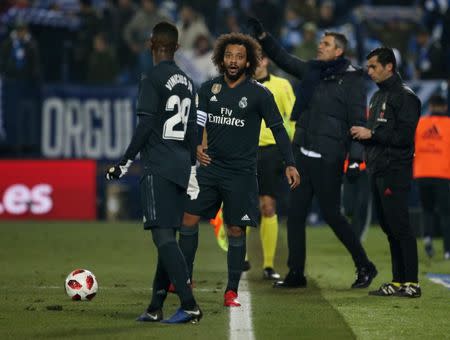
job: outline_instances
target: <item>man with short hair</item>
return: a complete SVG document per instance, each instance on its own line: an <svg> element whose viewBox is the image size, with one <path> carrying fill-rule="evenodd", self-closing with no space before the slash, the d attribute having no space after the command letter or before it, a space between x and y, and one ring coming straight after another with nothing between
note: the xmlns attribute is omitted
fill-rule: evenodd
<svg viewBox="0 0 450 340"><path fill-rule="evenodd" d="M292 112L291 119L297 120L293 143L294 153L297 167L302 175L302 181L296 190L291 192L287 223L289 255L288 260L289 271L284 280L275 282L274 287L281 288L293 288L306 287L305 267L306 253L306 218L311 205L313 194L317 196L323 217L351 255L356 267L357 276L351 288L367 288L377 274L375 266L369 260L360 242L340 210L342 176L345 157L349 154L350 166L352 175L359 173L359 165L363 156L363 145L352 140L348 131L352 125L359 124L363 125L365 121L366 96L363 72L353 67L345 56L347 41L344 35L334 32L326 32L320 42L317 52L317 59L305 62L286 52L264 28L256 18L250 18L248 24L254 35L260 42L265 52L280 68L302 80Z"/></svg>
<svg viewBox="0 0 450 340"><path fill-rule="evenodd" d="M192 80L176 65L173 59L178 46L178 32L175 26L164 21L154 26L150 40L154 66L151 70L141 76L136 112L139 117L139 121L129 146L119 164L110 168L105 175L108 180L120 178L126 174L138 152L144 165L144 174L140 182L144 229L151 231L154 243L158 251L158 261L153 283L152 298L147 309L136 321L175 323L197 322L202 318L202 313L193 295L185 260L174 236L181 225L187 192L192 199L198 195L198 188L196 178L196 148L198 143L196 121L195 93ZM162 308L170 282L174 284L182 305L174 315L167 320L163 320Z"/></svg>
<svg viewBox="0 0 450 340"><path fill-rule="evenodd" d="M375 206L377 210L380 226L387 235L390 247L392 266L392 281L385 283L377 290L369 292L370 296L395 296L416 298L421 296L421 289L418 282L418 259L416 238L409 222L408 199L412 176L412 164L414 156L414 137L421 110L421 102L412 90L405 85L396 70L396 60L392 48L380 47L370 52L366 58L368 73L379 89L370 100L367 127L359 126L353 126L350 131L354 139L362 141L366 144L367 164L371 177L371 183Z"/></svg>

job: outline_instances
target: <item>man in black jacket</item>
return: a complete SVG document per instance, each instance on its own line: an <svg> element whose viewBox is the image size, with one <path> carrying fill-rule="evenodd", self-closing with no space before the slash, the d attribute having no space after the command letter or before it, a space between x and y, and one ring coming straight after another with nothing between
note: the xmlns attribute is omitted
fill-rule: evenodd
<svg viewBox="0 0 450 340"><path fill-rule="evenodd" d="M370 292L369 295L384 296L421 297L421 290L418 283L418 265L417 242L409 222L408 207L408 197L412 175L412 163L414 155L414 142L415 132L421 110L421 102L411 89L405 86L400 77L396 72L396 62L394 54L391 48L382 47L374 50L367 56L367 66L369 75L379 88L370 101L368 122L367 127L355 126L351 127L351 133L354 138L362 141L366 144L367 158L367 163L372 179L372 190L381 228L387 234L391 252L392 270L393 277L392 282L385 283L378 290Z"/></svg>
<svg viewBox="0 0 450 340"><path fill-rule="evenodd" d="M359 171L359 164L362 159L363 147L359 142L353 142L348 130L352 125L364 125L365 121L366 94L362 71L354 68L344 56L348 40L342 34L329 32L325 34L320 43L317 54L317 59L305 62L287 53L264 29L258 19L250 18L248 24L251 30L261 44L265 52L279 67L302 80L291 118L297 120L293 146L297 166L302 177L300 185L291 193L287 224L289 253L288 262L289 272L283 281L275 282L274 287L285 288L306 287L306 279L304 275L306 252L305 227L306 219L313 196L316 195L325 220L331 227L336 235L350 253L357 269L357 277L351 288L363 288L368 287L377 273L375 266L370 262L359 240L340 211L340 196L344 161L348 152L350 161L348 176L357 175Z"/></svg>

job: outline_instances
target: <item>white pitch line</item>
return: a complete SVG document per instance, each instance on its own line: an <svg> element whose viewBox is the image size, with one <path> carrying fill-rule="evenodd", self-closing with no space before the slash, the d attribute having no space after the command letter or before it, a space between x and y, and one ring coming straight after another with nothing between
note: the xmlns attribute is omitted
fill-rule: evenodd
<svg viewBox="0 0 450 340"><path fill-rule="evenodd" d="M447 282L442 279L438 278L436 278L432 277L434 278L429 278L430 280L431 281L437 284L439 284L445 287L450 289L450 283Z"/></svg>
<svg viewBox="0 0 450 340"><path fill-rule="evenodd" d="M252 315L251 296L248 286L248 282L246 279L246 275L245 271L242 275L240 283L240 288L238 294L238 299L241 304L241 307L230 307L229 340L255 340L253 329Z"/></svg>

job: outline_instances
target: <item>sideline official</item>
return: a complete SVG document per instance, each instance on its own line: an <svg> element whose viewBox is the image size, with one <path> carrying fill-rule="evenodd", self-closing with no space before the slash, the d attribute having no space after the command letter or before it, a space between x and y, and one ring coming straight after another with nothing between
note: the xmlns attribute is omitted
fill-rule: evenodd
<svg viewBox="0 0 450 340"><path fill-rule="evenodd" d="M405 85L396 70L396 61L392 48L380 47L369 53L367 57L367 66L369 75L379 88L370 101L367 127L355 126L351 127L351 133L354 138L365 142L368 168L371 175L372 188L375 206L377 211L381 228L387 235L390 247L392 264L392 281L383 284L378 290L369 292L370 295L382 296L421 297L421 291L418 281L418 265L417 242L409 221L408 204L408 199L411 183L414 152L414 136L421 110L421 102L411 89Z"/></svg>

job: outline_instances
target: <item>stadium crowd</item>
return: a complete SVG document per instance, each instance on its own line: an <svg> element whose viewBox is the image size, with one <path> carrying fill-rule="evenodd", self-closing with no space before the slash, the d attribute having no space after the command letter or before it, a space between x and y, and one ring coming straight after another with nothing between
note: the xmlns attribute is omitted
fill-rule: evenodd
<svg viewBox="0 0 450 340"><path fill-rule="evenodd" d="M426 0L399 0L395 1L375 0L309 0L293 1L249 0L243 1L221 0L208 1L204 0L179 1L171 0L4 0L0 6L0 75L5 78L50 82L65 82L87 84L135 84L139 74L153 66L145 48L152 27L163 19L176 23L180 31L181 48L176 57L178 63L193 79L198 85L217 74L210 59L215 38L222 33L244 31L247 16L257 16L272 35L276 37L289 52L303 59L310 59L314 57L318 42L325 29L346 34L350 44L350 56L355 64L363 64L365 55L376 46L383 45L395 47L400 71L404 79L448 79L450 52L450 1Z"/></svg>

